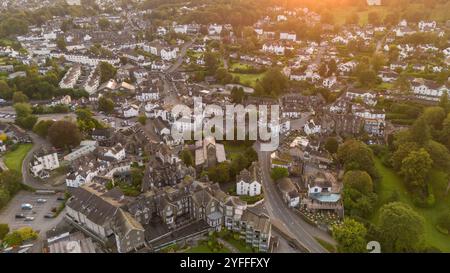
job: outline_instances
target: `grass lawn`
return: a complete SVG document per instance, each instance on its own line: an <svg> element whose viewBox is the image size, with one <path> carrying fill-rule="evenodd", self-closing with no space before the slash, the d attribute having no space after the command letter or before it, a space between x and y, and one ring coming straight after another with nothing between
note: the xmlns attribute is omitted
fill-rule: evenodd
<svg viewBox="0 0 450 273"><path fill-rule="evenodd" d="M224 142L223 142L226 155L227 159L231 159L231 160L235 159L238 155L244 153L245 149L246 149L249 147L243 144L245 143L243 141L242 144L234 144L230 142L226 141Z"/></svg>
<svg viewBox="0 0 450 273"><path fill-rule="evenodd" d="M12 170L17 170L15 171L21 172L22 162L24 159L26 155L32 147L34 145L30 144L21 144L23 145L19 145L17 149L13 151L7 152L3 157L4 162L7 167Z"/></svg>
<svg viewBox="0 0 450 273"><path fill-rule="evenodd" d="M184 252L187 253L230 253L230 251L225 247L224 247L216 252L213 252L208 245L205 244L207 243L201 243L196 246L192 247L191 247Z"/></svg>
<svg viewBox="0 0 450 273"><path fill-rule="evenodd" d="M261 81L265 74L265 71L264 73L254 74L250 74L234 73L230 73L234 76L232 77L237 76L240 78L240 82L241 84L246 86L253 87L254 89L257 80L259 80Z"/></svg>
<svg viewBox="0 0 450 273"><path fill-rule="evenodd" d="M251 246L246 244L243 240L236 240L233 238L226 238L228 239L223 239L232 245L237 249L238 249L240 253L252 253L254 252Z"/></svg>
<svg viewBox="0 0 450 273"><path fill-rule="evenodd" d="M333 14L336 22L339 24L344 24L346 20L350 15L355 13L358 15L359 19L359 25L363 25L367 24L368 18L368 14L373 11L377 12L379 13L381 18L382 18L386 17L384 16L389 13L389 8L382 6L377 6L373 7L370 7L364 10L360 11L359 12L357 7L345 7L337 8L333 10Z"/></svg>
<svg viewBox="0 0 450 273"><path fill-rule="evenodd" d="M229 68L232 70L237 69L248 69L252 67L253 66L244 63L236 62L234 63L232 63Z"/></svg>
<svg viewBox="0 0 450 273"><path fill-rule="evenodd" d="M376 158L376 167L382 176L378 194L380 207L384 202L385 204L395 190L398 194L399 201L403 202L411 206L414 210L425 218L425 239L428 244L437 248L444 252L450 252L450 236L441 233L435 228L437 218L444 212L450 210L450 197L442 194L445 189L447 184L447 180L445 176L442 172L435 171L430 175L430 179L436 198L436 205L431 208L418 208L414 206L401 178L392 170L386 167L381 163L380 159ZM379 211L377 211L372 218L372 222L376 223L378 221Z"/></svg>

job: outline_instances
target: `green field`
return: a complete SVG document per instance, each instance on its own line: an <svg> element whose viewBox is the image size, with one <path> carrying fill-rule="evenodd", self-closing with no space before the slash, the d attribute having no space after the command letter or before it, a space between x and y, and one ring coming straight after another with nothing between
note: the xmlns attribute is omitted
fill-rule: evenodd
<svg viewBox="0 0 450 273"><path fill-rule="evenodd" d="M232 63L230 67L228 67L232 70L237 69L248 69L253 67L250 65L238 62L234 62L236 63Z"/></svg>
<svg viewBox="0 0 450 273"><path fill-rule="evenodd" d="M335 22L339 24L344 24L346 20L351 14L356 13L359 17L360 21L359 24L363 25L367 24L368 20L368 14L373 11L378 12L382 20L387 14L399 11L387 6L374 6L372 7L368 7L365 9L360 9L357 7L349 7L333 8L332 12L334 16ZM450 10L450 2L439 5L431 9L426 7L427 12L430 16L429 20L430 19L435 20L440 22L444 22L450 19L450 13L447 11ZM425 9L424 5L416 3L408 4L408 8L402 10L403 14L411 12L420 12Z"/></svg>
<svg viewBox="0 0 450 273"><path fill-rule="evenodd" d="M380 205L386 203L395 191L397 192L399 201L403 202L411 206L418 213L425 218L425 239L428 244L437 248L444 252L450 252L450 236L447 236L439 232L435 227L437 218L444 212L450 210L450 196L444 196L445 190L448 182L445 176L442 172L434 171L430 177L430 181L437 200L436 205L431 208L418 208L414 206L401 178L392 170L384 166L378 158L375 160L377 170L378 170L382 177L378 194ZM375 224L378 219L378 210L373 216L372 220Z"/></svg>
<svg viewBox="0 0 450 273"><path fill-rule="evenodd" d="M23 144L16 147L18 148L13 151L7 152L3 157L4 162L7 167L11 170L15 170L19 172L21 172L22 162L27 154L29 152L33 145L31 144Z"/></svg>
<svg viewBox="0 0 450 273"><path fill-rule="evenodd" d="M368 19L368 15L369 13L374 11L379 13L381 18L382 18L386 17L384 16L389 13L389 9L388 8L383 6L378 6L380 7L374 7L366 8L368 9L359 12L357 7L352 7L338 8L332 11L335 19L335 22L339 24L343 24L345 23L347 18L352 14L356 13L358 16L360 21L359 22L360 25L364 25L367 24Z"/></svg>
<svg viewBox="0 0 450 273"><path fill-rule="evenodd" d="M240 78L240 82L241 84L246 86L253 87L254 89L257 80L262 80L263 76L264 78L265 73L253 74L232 73L231 73L233 76L233 77L237 76Z"/></svg>

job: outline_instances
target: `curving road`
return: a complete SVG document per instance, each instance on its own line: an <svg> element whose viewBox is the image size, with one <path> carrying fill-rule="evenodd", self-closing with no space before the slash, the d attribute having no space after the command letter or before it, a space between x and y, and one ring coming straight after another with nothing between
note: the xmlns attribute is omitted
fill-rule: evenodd
<svg viewBox="0 0 450 273"><path fill-rule="evenodd" d="M271 218L278 219L284 226L288 230L312 253L324 253L328 251L318 243L314 237L318 237L329 242L334 242L330 235L325 232L314 227L303 220L289 208L287 206L283 200L275 184L270 177L270 171L271 167L270 162L270 152L262 152L257 149L262 175L263 186L265 194L265 206Z"/></svg>
<svg viewBox="0 0 450 273"><path fill-rule="evenodd" d="M61 190L65 190L65 185L56 186L52 186L44 184L40 181L31 175L29 169L29 165L33 157L34 153L43 147L49 147L49 143L34 133L28 130L28 134L31 138L33 142L33 146L25 157L22 163L22 170L21 170L23 178L23 183L28 186L32 187L36 189L42 189Z"/></svg>

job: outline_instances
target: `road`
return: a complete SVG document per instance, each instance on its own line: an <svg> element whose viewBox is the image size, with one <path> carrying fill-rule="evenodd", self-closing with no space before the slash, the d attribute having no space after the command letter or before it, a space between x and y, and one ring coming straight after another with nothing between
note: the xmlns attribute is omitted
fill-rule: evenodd
<svg viewBox="0 0 450 273"><path fill-rule="evenodd" d="M287 229L312 253L324 253L328 251L320 245L313 237L318 237L327 241L333 242L330 236L326 233L308 224L290 209L287 206L284 202L275 184L270 177L270 152L264 152L258 151L258 155L262 172L262 178L265 195L265 206L271 218L275 218L282 222Z"/></svg>
<svg viewBox="0 0 450 273"><path fill-rule="evenodd" d="M171 73L175 71L180 67L183 62L184 57L189 47L191 47L194 42L194 40L193 40L186 42L182 47L178 57L174 64L165 71L167 73Z"/></svg>

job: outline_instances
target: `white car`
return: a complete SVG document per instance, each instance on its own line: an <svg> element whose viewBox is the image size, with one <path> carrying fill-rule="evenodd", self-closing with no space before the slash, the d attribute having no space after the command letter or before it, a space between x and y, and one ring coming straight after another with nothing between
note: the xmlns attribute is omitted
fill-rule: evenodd
<svg viewBox="0 0 450 273"><path fill-rule="evenodd" d="M26 216L28 217L25 217L24 221L34 221L35 218L31 216Z"/></svg>
<svg viewBox="0 0 450 273"><path fill-rule="evenodd" d="M48 201L45 199L39 198L38 200L37 198L37 203L45 203Z"/></svg>

